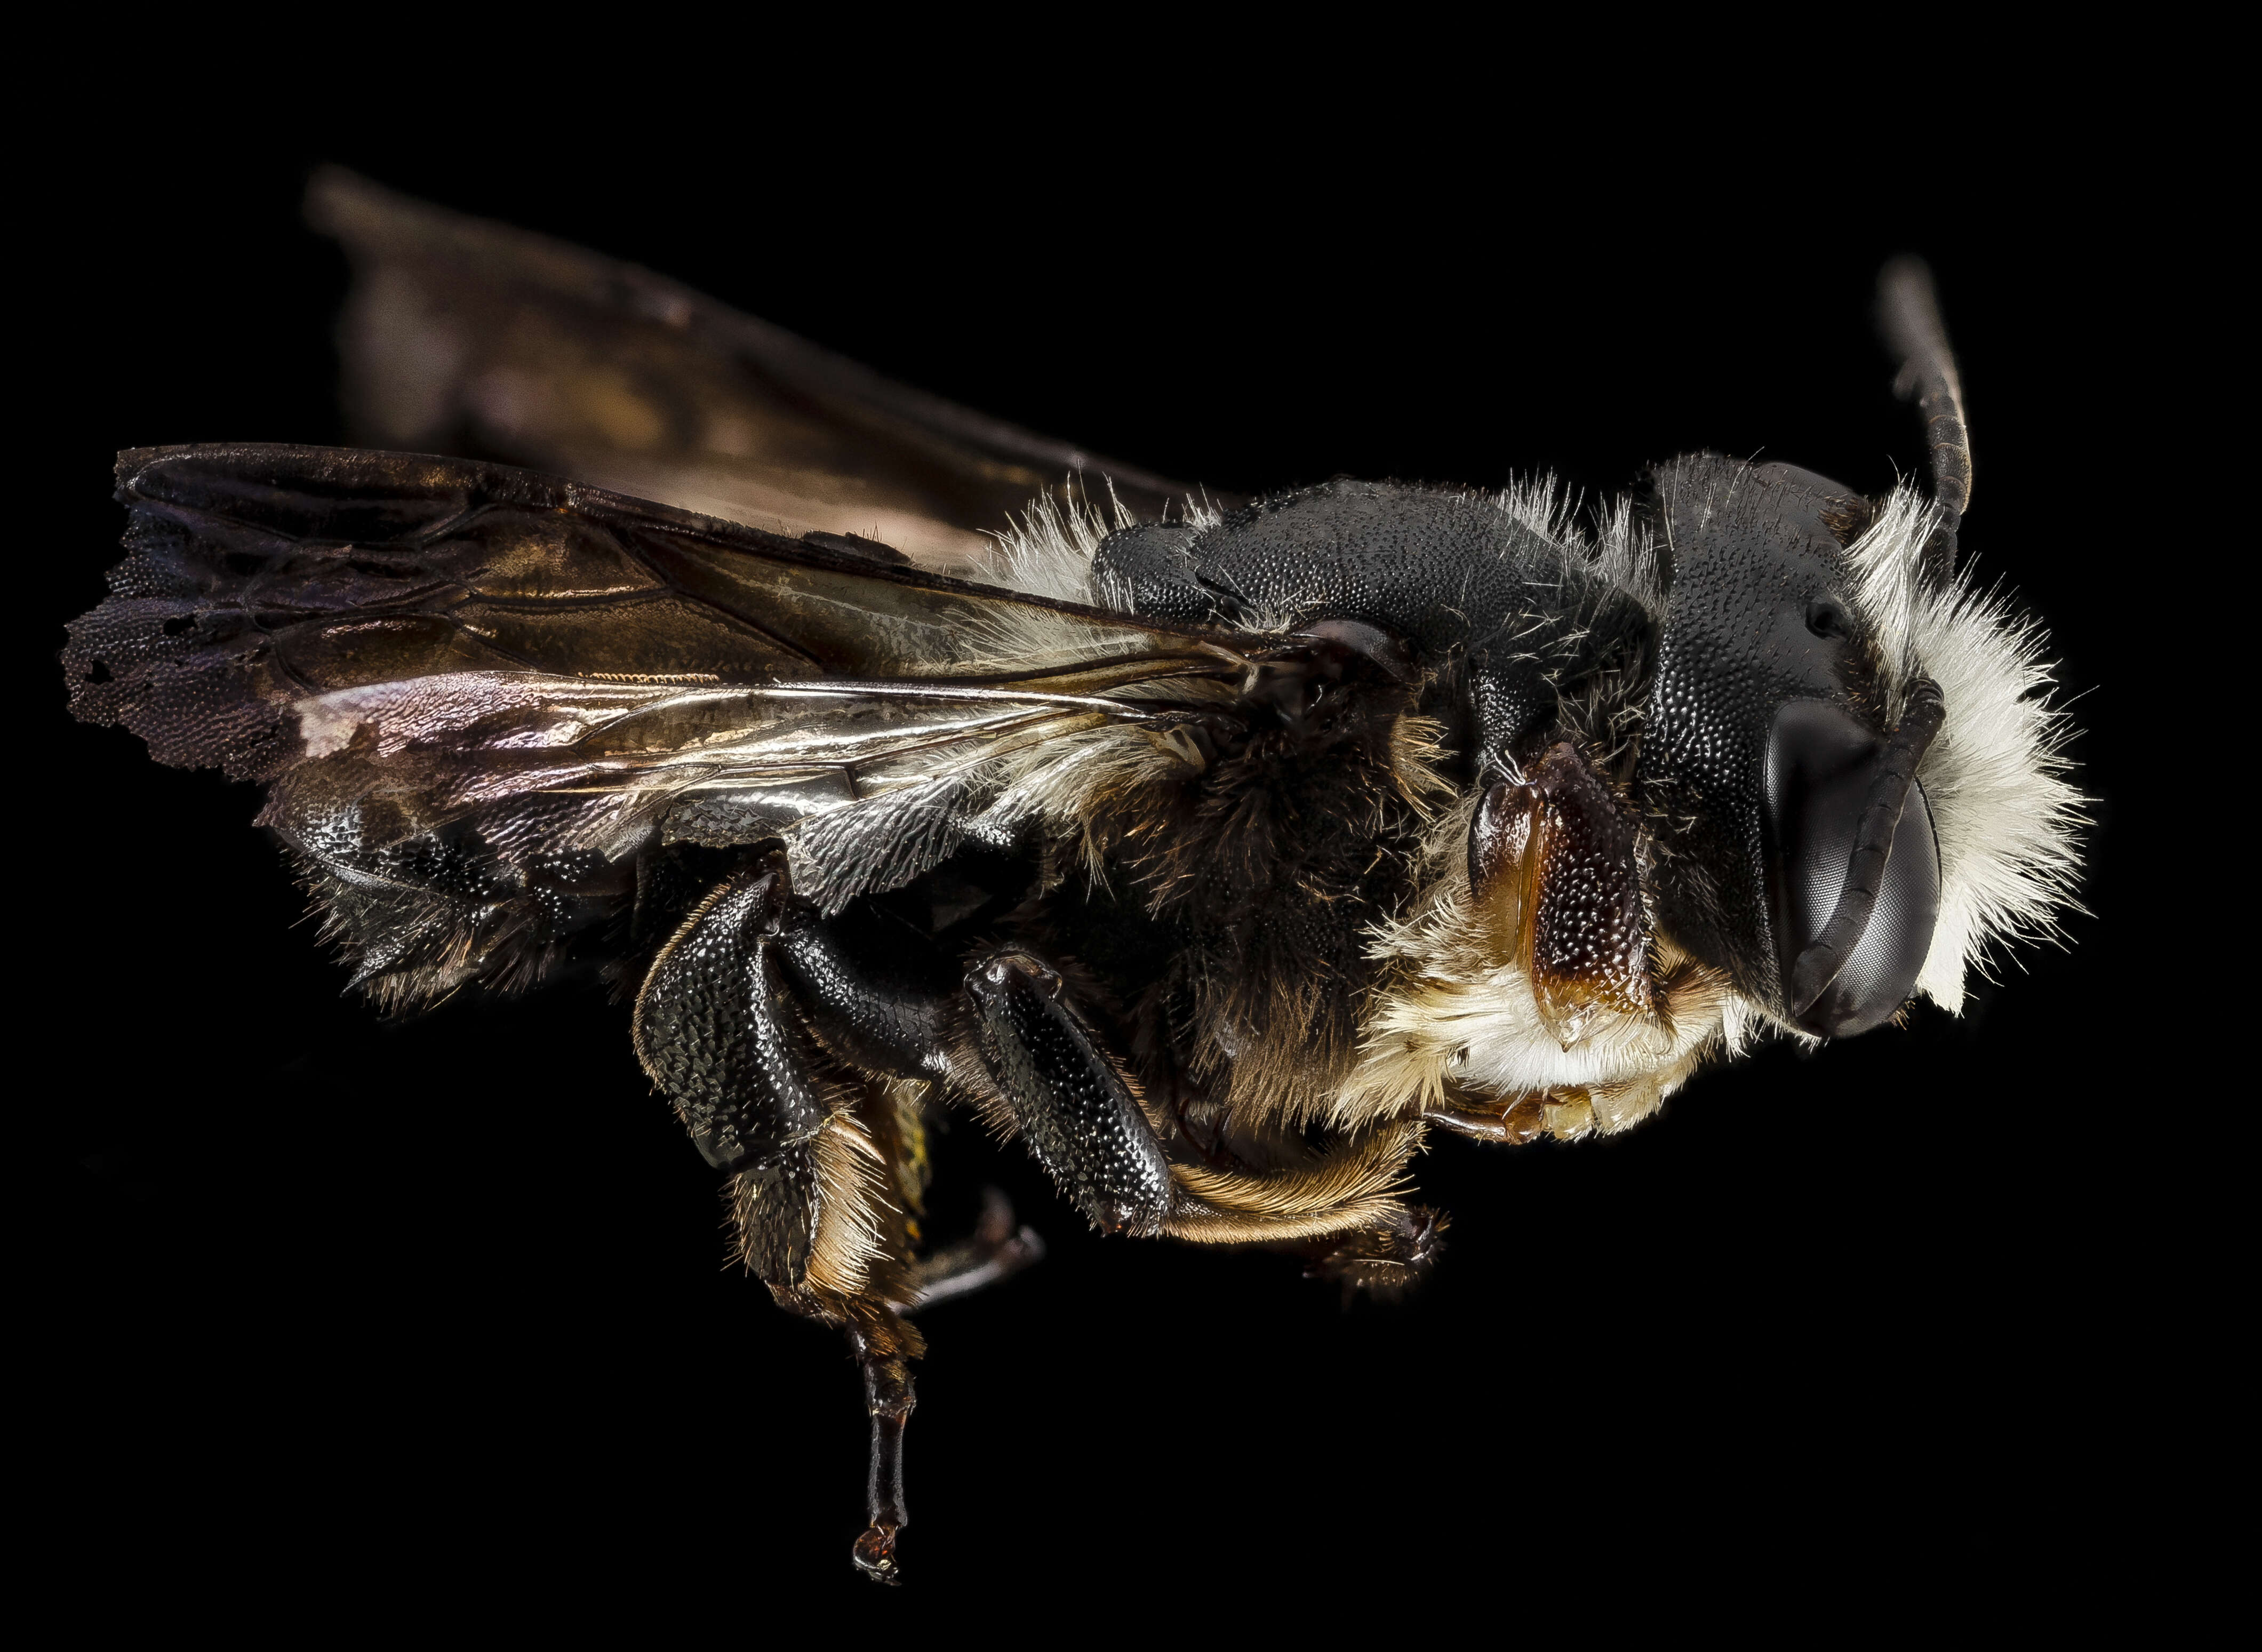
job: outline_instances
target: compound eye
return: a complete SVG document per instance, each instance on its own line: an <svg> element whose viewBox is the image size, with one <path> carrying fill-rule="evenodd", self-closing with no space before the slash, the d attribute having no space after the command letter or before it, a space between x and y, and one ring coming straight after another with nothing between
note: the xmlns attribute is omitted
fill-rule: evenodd
<svg viewBox="0 0 2262 1652"><path fill-rule="evenodd" d="M1849 864L1862 815L1880 764L1884 743L1842 709L1819 701L1799 700L1783 705L1769 728L1765 789L1769 890L1782 979L1788 984L1795 962L1828 925L1846 890ZM1933 825L1921 786L1911 783L1869 923L1843 968L1796 1023L1819 1036L1848 1037L1882 1025L1905 1003L1929 952L1940 898L1940 867Z"/></svg>
<svg viewBox="0 0 2262 1652"><path fill-rule="evenodd" d="M1831 599L1818 599L1808 605L1805 620L1809 632L1819 638L1844 639L1851 635L1850 619L1841 604Z"/></svg>

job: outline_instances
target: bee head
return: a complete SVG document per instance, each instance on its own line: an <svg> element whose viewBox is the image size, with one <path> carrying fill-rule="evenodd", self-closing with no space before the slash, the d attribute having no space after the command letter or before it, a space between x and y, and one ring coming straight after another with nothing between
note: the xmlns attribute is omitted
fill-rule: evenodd
<svg viewBox="0 0 2262 1652"><path fill-rule="evenodd" d="M1873 508L1853 491L1786 465L1757 465L1704 455L1664 465L1653 476L1655 523L1669 563L1667 609L1639 774L1658 819L1657 845L1673 864L1658 890L1656 920L1682 949L1729 974L1741 993L1781 1021L1815 1036L1848 1036L1883 1024L1909 997L1930 953L1941 898L1941 859L1930 805L1914 772L1940 709L1896 682L1881 616L1866 611L1869 589L1846 550L1869 523Z"/></svg>

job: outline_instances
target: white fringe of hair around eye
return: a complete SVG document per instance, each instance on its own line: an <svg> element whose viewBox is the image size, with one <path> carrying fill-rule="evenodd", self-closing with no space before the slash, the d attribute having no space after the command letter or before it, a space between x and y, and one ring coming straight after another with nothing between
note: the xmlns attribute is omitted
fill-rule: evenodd
<svg viewBox="0 0 2262 1652"><path fill-rule="evenodd" d="M1940 684L1948 715L1918 774L1933 816L1941 861L1941 899L1933 946L1917 981L1918 989L1951 1012L1961 1011L1969 970L1989 975L1995 957L2012 943L2057 937L2061 913L2080 910L2075 897L2086 799L2071 783L2064 749L2073 725L2049 696L2055 681L2044 631L1999 590L1977 591L1967 567L1944 584L1923 579L1920 563L1938 513L1905 483L1888 499L1871 528L1849 549L1857 605L1876 632L1896 703L1906 682L1921 672Z"/></svg>
<svg viewBox="0 0 2262 1652"><path fill-rule="evenodd" d="M1923 554L1939 519L1937 509L1912 486L1903 482L1886 500L1869 527L1845 552L1854 577L1853 603L1876 639L1887 682L1889 716L1898 718L1901 694L1920 668L1915 653L1914 621Z"/></svg>

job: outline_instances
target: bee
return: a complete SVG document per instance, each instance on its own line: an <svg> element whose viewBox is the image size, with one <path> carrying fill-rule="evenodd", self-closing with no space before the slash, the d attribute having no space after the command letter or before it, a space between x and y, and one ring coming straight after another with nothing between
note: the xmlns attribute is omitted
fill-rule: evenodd
<svg viewBox="0 0 2262 1652"><path fill-rule="evenodd" d="M1493 493L1346 480L1256 500L1180 485L914 392L656 277L325 173L310 208L357 267L342 336L358 450L216 444L121 454L127 556L62 656L77 716L132 729L160 761L248 778L367 996L394 1011L595 969L626 999L638 1058L724 1183L738 1258L783 1308L845 1331L861 1371L873 1436L860 1569L895 1583L919 1313L1037 1261L1041 1241L994 1199L972 1235L937 1246L923 1232L931 1130L955 1112L1025 1145L1084 1220L1107 1233L1285 1252L1348 1293L1398 1294L1435 1264L1446 1218L1415 1201L1411 1167L1438 1132L1507 1144L1613 1134L1648 1119L1697 1071L1773 1037L1819 1042L1877 1029L1920 996L1954 1012L1991 948L2045 934L2073 895L2082 816L2039 626L1970 581L1957 549L1972 474L1962 391L1927 272L1911 261L1884 271L1880 319L1928 436L1928 480L1874 499L1790 465L1687 455L1587 516L1544 480Z"/></svg>

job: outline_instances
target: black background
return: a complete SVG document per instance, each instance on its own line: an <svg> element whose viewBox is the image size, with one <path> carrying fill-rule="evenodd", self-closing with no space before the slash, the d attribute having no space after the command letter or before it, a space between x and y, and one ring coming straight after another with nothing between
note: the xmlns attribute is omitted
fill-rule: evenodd
<svg viewBox="0 0 2262 1652"><path fill-rule="evenodd" d="M1416 1301L1349 1311L1282 1259L1098 1240L1025 1161L962 1126L940 1144L939 1229L968 1220L983 1181L1004 1185L1053 1253L1006 1288L934 1312L910 1446L909 1601L926 1610L1050 1585L1345 1600L1396 1591L1632 1590L1676 1555L1759 1594L1819 1570L1877 1598L2013 1568L2132 1446L2082 1419L2142 1296L2123 1246L2154 1175L2133 1122L2114 996L2143 947L2127 559L2150 530L2114 388L2144 372L2136 320L2163 254L2144 165L2076 116L1946 171L1917 140L1857 151L1788 132L1766 145L1661 125L1622 165L1584 161L1484 119L1374 137L1322 107L1255 141L1097 142L1071 91L1035 115L875 128L819 98L632 142L529 112L467 126L299 107L270 123L151 125L132 164L54 173L43 220L60 252L44 314L68 349L34 432L40 534L18 552L45 837L19 861L32 1009L18 1045L47 1059L26 1094L68 1218L40 1240L58 1435L80 1492L56 1517L148 1587L155 1556L196 1556L198 1587L256 1595L282 1569L370 1606L459 1584L502 1612L648 1576L711 1604L720 1594L899 1612L851 1576L865 1423L844 1348L725 1270L715 1184L635 1066L623 1007L578 988L381 1024L319 949L243 786L154 767L133 738L69 723L48 659L116 558L112 449L198 439L337 440L330 332L344 265L296 216L306 170L335 159L404 191L630 257L924 387L1165 473L1255 491L1348 473L1488 485L1549 466L1591 498L1692 447L1787 459L1878 492L1922 452L1869 325L1875 271L1904 249L1933 259L1966 374L1977 466L1966 547L2049 621L2100 822L2068 949L2031 948L1956 1021L1939 1014L1808 1057L1781 1046L1702 1078L1625 1139L1503 1152L1447 1140L1420 1166L1424 1195L1453 1213L1450 1252ZM554 1152L526 1156L514 1122L538 1111Z"/></svg>

